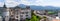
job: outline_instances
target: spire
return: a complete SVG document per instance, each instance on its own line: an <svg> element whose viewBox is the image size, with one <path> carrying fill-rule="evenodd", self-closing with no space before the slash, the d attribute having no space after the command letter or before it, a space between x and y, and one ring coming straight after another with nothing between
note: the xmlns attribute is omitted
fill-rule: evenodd
<svg viewBox="0 0 60 21"><path fill-rule="evenodd" d="M6 8L6 6L4 2L3 8Z"/></svg>

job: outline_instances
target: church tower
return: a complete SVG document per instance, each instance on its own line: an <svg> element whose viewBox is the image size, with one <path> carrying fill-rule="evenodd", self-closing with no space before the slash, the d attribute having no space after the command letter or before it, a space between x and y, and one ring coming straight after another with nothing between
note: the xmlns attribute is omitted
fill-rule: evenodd
<svg viewBox="0 0 60 21"><path fill-rule="evenodd" d="M2 13L3 21L8 21L9 19L9 10L6 6L4 2L3 8L2 12L3 11Z"/></svg>
<svg viewBox="0 0 60 21"><path fill-rule="evenodd" d="M7 8L4 2L3 8Z"/></svg>

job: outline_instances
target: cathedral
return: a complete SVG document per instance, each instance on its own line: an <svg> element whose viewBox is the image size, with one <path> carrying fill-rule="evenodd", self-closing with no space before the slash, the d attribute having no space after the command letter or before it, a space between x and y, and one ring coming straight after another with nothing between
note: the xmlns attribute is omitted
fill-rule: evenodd
<svg viewBox="0 0 60 21"><path fill-rule="evenodd" d="M31 11L30 6L26 6L26 8L22 8L18 6L14 7L15 8L11 7L7 8L5 4L4 4L1 10L2 12L2 21L25 21L26 18L31 19Z"/></svg>

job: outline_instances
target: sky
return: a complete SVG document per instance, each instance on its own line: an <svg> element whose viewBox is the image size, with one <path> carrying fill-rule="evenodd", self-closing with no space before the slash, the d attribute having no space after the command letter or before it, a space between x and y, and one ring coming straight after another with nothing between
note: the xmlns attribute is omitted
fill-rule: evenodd
<svg viewBox="0 0 60 21"><path fill-rule="evenodd" d="M60 7L60 0L0 0L0 6L1 8L4 4L5 1L6 6L9 7L14 7L20 4L28 5L32 5L41 6L53 6Z"/></svg>

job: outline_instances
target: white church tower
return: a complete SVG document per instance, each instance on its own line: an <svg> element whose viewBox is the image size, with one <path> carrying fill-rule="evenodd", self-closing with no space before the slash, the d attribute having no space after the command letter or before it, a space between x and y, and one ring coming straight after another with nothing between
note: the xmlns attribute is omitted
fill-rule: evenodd
<svg viewBox="0 0 60 21"><path fill-rule="evenodd" d="M3 21L8 21L9 19L9 10L6 6L4 2L3 10L1 11L3 11L2 15L3 19Z"/></svg>

